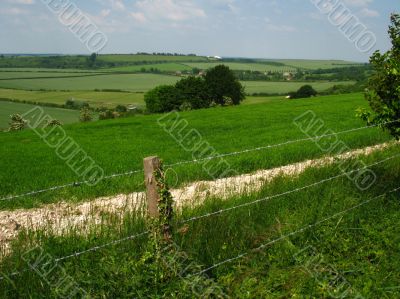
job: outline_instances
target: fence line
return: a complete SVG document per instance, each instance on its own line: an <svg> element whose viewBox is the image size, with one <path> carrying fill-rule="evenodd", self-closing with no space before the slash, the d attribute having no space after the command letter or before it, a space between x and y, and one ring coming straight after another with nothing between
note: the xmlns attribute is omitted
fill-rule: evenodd
<svg viewBox="0 0 400 299"><path fill-rule="evenodd" d="M55 186L50 188L34 191L33 191L26 193L12 196L3 198L0 199L0 201L4 201L18 198L28 196L34 195L46 192L62 189L69 187L78 187L87 183L90 183L90 181L80 181L82 182L77 182L65 184L66 185ZM143 172L143 170L134 170L136 171L131 171L123 173L115 174L104 177L102 178L105 179L109 179L117 177L126 176L127 176L138 173Z"/></svg>
<svg viewBox="0 0 400 299"><path fill-rule="evenodd" d="M241 254L237 256L223 261L215 264L193 275L195 276L201 275L207 272L220 266L240 259L244 257L249 255L252 251L258 251L276 243L292 236L303 232L319 225L325 222L356 209L386 195L399 191L400 187L397 188L390 191L380 195L372 198L350 208L335 214L316 222L316 223L305 226L301 229L297 230L273 240L249 251Z"/></svg>
<svg viewBox="0 0 400 299"><path fill-rule="evenodd" d="M126 237L121 239L116 240L97 246L90 248L86 250L80 251L60 258L54 259L53 263L57 263L74 257L78 257L89 252L94 252L105 248L111 246L119 244L124 242L129 241L148 234L151 232L149 231L144 231L144 232ZM31 268L27 268L18 272L14 272L8 275L10 277L16 276L26 272L32 270ZM50 264L50 262L43 264L42 267L46 266ZM0 277L0 281L5 279L5 277L1 276Z"/></svg>
<svg viewBox="0 0 400 299"><path fill-rule="evenodd" d="M297 139L277 144L270 145L228 153L212 156L207 157L202 159L198 159L183 161L171 164L164 165L166 167L172 167L186 164L195 163L231 156L239 155L245 153L263 150L300 142L305 141L317 140L321 138L329 137L352 132L363 130L376 127L387 124L398 122L400 121L400 119L395 121L385 122L380 124L361 127L338 132L336 133L328 134L312 137ZM56 190L63 189L69 187L78 187L86 183L90 183L87 181L83 181L81 182L75 182L57 186L35 191L32 191L25 193L2 198L0 198L0 201L10 200L27 196L30 196ZM143 168L139 170L135 170L122 173L119 173L103 177L103 179L109 179L123 176L127 176L138 173L143 172Z"/></svg>
<svg viewBox="0 0 400 299"><path fill-rule="evenodd" d="M303 187L294 189L286 192L263 198L247 203L243 204L233 207L225 209L195 217L190 218L179 223L180 224L184 224L189 222L193 222L198 220L216 215L243 207L248 206L264 201L274 198L282 197L282 196L301 191L324 183L349 174L374 166L378 165L393 159L400 156L400 154L397 154L380 161L374 163L358 169L343 173L339 175L329 178L320 181ZM150 233L148 230L141 233L133 235L120 239L116 240L100 245L62 257L55 259L55 262L63 261L74 257L78 257L82 255L90 252L94 252L105 248L111 246L119 244L146 235ZM31 269L24 269L23 271L11 273L9 276L16 276L30 270ZM0 281L6 277L0 277Z"/></svg>
<svg viewBox="0 0 400 299"><path fill-rule="evenodd" d="M191 222L212 216L218 215L223 213L244 207L256 204L261 202L280 197L301 191L331 181L340 177L346 176L359 171L384 163L395 158L400 157L400 153L396 155L392 156L380 161L364 167L347 172L344 172L336 176L331 177L312 184L281 193L263 198L250 202L239 205L225 209L224 209L199 216L193 217L182 222L182 223L186 223Z"/></svg>

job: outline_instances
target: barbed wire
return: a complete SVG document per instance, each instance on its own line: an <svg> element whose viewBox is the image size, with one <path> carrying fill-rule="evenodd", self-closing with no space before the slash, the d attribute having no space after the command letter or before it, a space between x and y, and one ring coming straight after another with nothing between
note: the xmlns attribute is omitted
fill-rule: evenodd
<svg viewBox="0 0 400 299"><path fill-rule="evenodd" d="M144 232L126 237L121 239L116 240L100 245L81 251L76 252L72 254L62 257L54 259L52 262L45 263L42 267L46 266L52 263L57 263L71 258L78 257L82 255L90 252L94 252L105 248L138 238L139 237L144 236L150 233L150 231L144 231ZM8 277L18 276L19 275L28 271L29 271L33 270L31 268L27 268L18 272L14 272L8 275ZM0 276L0 281L5 279L5 277L4 276Z"/></svg>
<svg viewBox="0 0 400 299"><path fill-rule="evenodd" d="M338 135L357 131L376 127L400 121L400 120L393 121L351 129L339 132L312 137L298 139L292 140L277 144L270 145L228 153L212 156L206 157L202 159L197 159L177 162L172 164L166 164L165 167L172 167L186 164L195 163L231 156L238 155L245 153L263 150L300 142L305 141L317 140L321 138L329 137ZM4 201L29 196L31 196L43 193L62 189L70 187L78 187L85 184L92 182L89 181L83 181L79 182L75 182L43 189L6 197L0 199L0 201ZM122 173L118 173L103 177L102 180L116 178L116 177L127 176L142 172L143 172L143 168L139 170L135 170Z"/></svg>
<svg viewBox="0 0 400 299"><path fill-rule="evenodd" d="M330 220L347 213L371 202L386 195L399 191L400 187L397 188L390 191L380 195L372 198L350 208L330 216L323 219L313 224L308 225L301 228L288 234L284 235L269 242L261 245L260 246L249 251L238 255L238 256L231 258L215 264L193 275L194 276L201 275L220 266L240 259L246 256L250 255L251 252L259 251L267 247L285 239L303 232L319 225Z"/></svg>
<svg viewBox="0 0 400 299"><path fill-rule="evenodd" d="M271 199L281 197L286 195L304 190L324 183L349 174L374 166L378 165L393 159L400 156L400 154L397 154L366 166L361 168L340 174L320 181L315 183L288 191L278 194L259 199L255 201L250 202L214 212L205 214L200 216L193 217L180 222L179 224L184 224L189 222L193 222L201 219L209 217L240 208L256 204L257 203ZM90 252L94 252L105 248L111 246L119 244L148 234L151 232L148 230L141 233L133 235L120 239L116 240L81 251L79 251L69 255L55 259L54 262L58 262L66 260L71 258L78 257L82 255ZM16 276L30 270L30 268L17 272L11 273L9 276L11 277ZM0 281L6 278L0 276Z"/></svg>
<svg viewBox="0 0 400 299"><path fill-rule="evenodd" d="M181 223L182 224L195 221L212 216L218 215L226 212L245 207L253 205L261 202L280 197L294 193L317 186L322 184L353 173L361 171L366 169L386 162L395 158L400 157L400 154L397 154L380 161L374 163L348 172L344 172L338 175L308 185L278 194L266 197L253 201L228 208L209 213L203 215L190 218L186 220Z"/></svg>
<svg viewBox="0 0 400 299"><path fill-rule="evenodd" d="M56 186L44 189L33 191L30 192L12 196L1 198L0 201L3 201L10 200L27 196L30 196L52 191L63 189L69 187L79 187L85 184L90 183L92 182L90 181L82 181L80 182L76 182L70 183L63 185ZM142 172L144 171L142 170L134 170L136 171L132 171L121 173L115 174L103 177L102 180L110 179L116 177L127 176Z"/></svg>

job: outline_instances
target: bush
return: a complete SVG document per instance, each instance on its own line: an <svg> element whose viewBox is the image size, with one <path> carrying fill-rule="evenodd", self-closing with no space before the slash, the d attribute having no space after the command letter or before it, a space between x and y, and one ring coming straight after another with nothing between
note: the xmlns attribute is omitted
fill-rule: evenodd
<svg viewBox="0 0 400 299"><path fill-rule="evenodd" d="M91 111L86 107L85 107L80 110L80 116L79 120L82 122L88 122L92 121L93 117L92 118Z"/></svg>
<svg viewBox="0 0 400 299"><path fill-rule="evenodd" d="M127 110L128 110L126 106L122 105L117 105L115 109L116 112L123 113L127 112Z"/></svg>
<svg viewBox="0 0 400 299"><path fill-rule="evenodd" d="M23 119L21 115L19 114L14 114L10 116L11 118L11 120L9 124L10 126L8 131L19 131L24 129L27 125L27 121Z"/></svg>
<svg viewBox="0 0 400 299"><path fill-rule="evenodd" d="M100 112L99 115L99 120L102 120L113 119L114 117L113 111L109 110L105 110L107 111Z"/></svg>
<svg viewBox="0 0 400 299"><path fill-rule="evenodd" d="M305 85L301 87L300 88L297 92L290 92L289 94L290 98L294 99L305 98L309 98L317 95L317 91L313 89L314 88L310 85Z"/></svg>
<svg viewBox="0 0 400 299"><path fill-rule="evenodd" d="M46 125L46 127L49 127L62 126L62 123L59 121L55 119L51 120L49 120Z"/></svg>

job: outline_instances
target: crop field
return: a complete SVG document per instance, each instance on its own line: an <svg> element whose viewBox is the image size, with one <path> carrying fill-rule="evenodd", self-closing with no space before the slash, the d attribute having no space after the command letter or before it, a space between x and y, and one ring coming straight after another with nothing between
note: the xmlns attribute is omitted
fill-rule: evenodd
<svg viewBox="0 0 400 299"><path fill-rule="evenodd" d="M6 99L32 102L39 103L53 103L61 105L65 104L66 101L71 99L75 100L88 102L92 107L114 107L119 104L124 105L129 105L144 106L144 94L142 93L101 91L31 91L25 90L3 89L0 88L0 98Z"/></svg>
<svg viewBox="0 0 400 299"><path fill-rule="evenodd" d="M289 66L278 66L260 63L245 63L225 62L211 62L207 63L183 63L192 68L196 68L200 69L205 70L209 69L221 64L228 66L230 69L235 70L249 71L270 72L289 72L296 71L296 68Z"/></svg>
<svg viewBox="0 0 400 299"><path fill-rule="evenodd" d="M349 66L357 66L362 65L359 63L340 60L310 60L288 59L284 59L282 60L275 60L275 61L297 69L297 68L302 69L328 69L344 67Z"/></svg>
<svg viewBox="0 0 400 299"><path fill-rule="evenodd" d="M312 85L314 89L320 92L332 87L335 85L342 85L340 84L348 85L355 84L351 81L325 82L283 82L249 81L244 81L241 83L245 86L245 90L247 94L260 93L268 93L272 94L273 93L286 94L292 91L296 91L302 86L306 84Z"/></svg>
<svg viewBox="0 0 400 299"><path fill-rule="evenodd" d="M140 92L144 92L156 86L166 84L174 84L180 77L151 74L113 74L111 75L106 75L83 77L73 78L35 79L25 79L0 81L0 87L5 88L10 88L30 90L38 90L42 89L49 90L80 90L113 89Z"/></svg>
<svg viewBox="0 0 400 299"><path fill-rule="evenodd" d="M117 67L106 69L101 69L101 71L120 72L140 72L143 70L150 71L150 69L156 69L162 72L168 72L187 71L191 71L192 69L193 68L183 63L158 63L156 64L149 64L130 66Z"/></svg>
<svg viewBox="0 0 400 299"><path fill-rule="evenodd" d="M10 119L10 115L18 113L19 114L23 114L27 112L35 107L34 105L18 103L14 103L2 101L0 101L0 131L9 128L8 123ZM48 107L43 107L43 109L46 113L50 115L55 119L59 120L62 124L66 124L75 123L79 121L79 111L73 110L56 108Z"/></svg>
<svg viewBox="0 0 400 299"><path fill-rule="evenodd" d="M340 131L365 126L362 122L355 117L355 109L368 106L361 93L348 95L318 97L306 100L290 101L273 100L266 103L203 110L181 113L182 117L187 120L191 127L198 130L204 140L208 141L221 154L272 144L305 137L293 123L294 118L311 109L325 122L326 127L335 131ZM147 156L158 155L168 163L172 163L192 159L191 153L185 151L157 124L158 114L131 118L82 124L68 125L64 126L68 136L72 137L104 170L106 175L138 169L142 168L142 159ZM2 157L1 196L13 195L79 180L63 161L58 158L54 151L32 132L26 131L12 134L0 133L0 153ZM125 178L116 178L102 182L94 188L81 187L77 188L69 188L33 197L0 202L1 208L30 207L46 202L56 202L61 199L73 201L124 192L129 192L142 189L142 175ZM239 173L246 173L259 169L274 167L324 155L313 142L303 142L286 146L282 155L282 149L271 149L267 151L257 151L226 158L232 168ZM350 148L359 148L387 141L390 137L377 129L373 128L367 131L346 133L340 137ZM209 178L200 165L184 165L176 168L181 183ZM13 170L23 168L27 170L22 174ZM52 176L46 175L50 168Z"/></svg>
<svg viewBox="0 0 400 299"><path fill-rule="evenodd" d="M158 62L162 61L173 62L198 61L208 61L207 57L197 56L175 56L153 55L140 55L120 54L114 55L108 54L103 55L99 55L98 59L101 61L116 62L114 63L123 62Z"/></svg>
<svg viewBox="0 0 400 299"><path fill-rule="evenodd" d="M0 81L2 81L14 79L28 79L33 78L37 79L42 78L48 78L46 79L56 78L77 77L92 76L97 74L99 73L92 73L74 72L76 73L68 72L0 72Z"/></svg>

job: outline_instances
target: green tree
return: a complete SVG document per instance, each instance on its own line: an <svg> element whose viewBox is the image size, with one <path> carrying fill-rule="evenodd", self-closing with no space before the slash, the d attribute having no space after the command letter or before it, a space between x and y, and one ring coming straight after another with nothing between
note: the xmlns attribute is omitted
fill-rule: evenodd
<svg viewBox="0 0 400 299"><path fill-rule="evenodd" d="M97 58L97 54L96 53L92 53L87 59L87 63L89 67L94 67L96 63Z"/></svg>
<svg viewBox="0 0 400 299"><path fill-rule="evenodd" d="M203 78L195 77L191 76L180 80L177 82L175 86L179 94L180 100L184 103L188 103L192 109L196 109L207 108L210 106L211 102L206 82Z"/></svg>
<svg viewBox="0 0 400 299"><path fill-rule="evenodd" d="M383 128L387 130L398 140L400 139L400 122L397 121L400 119L400 14L391 14L391 24L389 27L389 34L392 44L392 48L382 55L379 51L374 53L370 59L370 62L374 70L373 74L370 78L368 85L368 89L366 93L366 97L372 109L373 113L368 112L364 110L360 111L359 115L370 124L380 124Z"/></svg>
<svg viewBox="0 0 400 299"><path fill-rule="evenodd" d="M309 98L313 96L316 96L317 94L316 90L310 85L305 85L301 87L300 88L297 92L296 91L295 98Z"/></svg>
<svg viewBox="0 0 400 299"><path fill-rule="evenodd" d="M234 105L240 104L245 98L244 88L236 77L234 73L228 67L224 65L219 65L214 68L208 71L205 77L205 80L210 97L210 101L213 101L218 104L225 105L224 97L228 97L232 100Z"/></svg>
<svg viewBox="0 0 400 299"><path fill-rule="evenodd" d="M182 100L177 89L173 86L165 85L161 85L149 91L145 94L144 98L146 105L148 111L152 113L159 113L168 112L174 110L178 110L182 103Z"/></svg>

